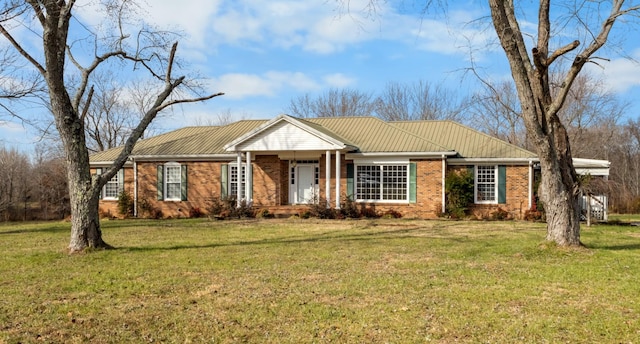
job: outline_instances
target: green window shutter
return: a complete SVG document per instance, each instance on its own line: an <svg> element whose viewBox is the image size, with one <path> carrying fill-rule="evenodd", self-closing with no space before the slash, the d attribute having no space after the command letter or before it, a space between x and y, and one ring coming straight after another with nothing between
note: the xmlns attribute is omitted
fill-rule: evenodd
<svg viewBox="0 0 640 344"><path fill-rule="evenodd" d="M467 166L467 173L471 176L473 180L475 180L474 167L473 165L469 165L471 166Z"/></svg>
<svg viewBox="0 0 640 344"><path fill-rule="evenodd" d="M157 165L157 199L159 200L163 200L164 198L164 166L162 165Z"/></svg>
<svg viewBox="0 0 640 344"><path fill-rule="evenodd" d="M354 198L354 165L353 163L350 163L346 164L346 171L347 185L346 187L347 197L353 200Z"/></svg>
<svg viewBox="0 0 640 344"><path fill-rule="evenodd" d="M412 203L416 203L417 201L417 164L415 163L410 163L409 168L409 176L410 180L409 187L409 202Z"/></svg>
<svg viewBox="0 0 640 344"><path fill-rule="evenodd" d="M104 193L104 187L103 187L100 192L99 195L99 199L103 199ZM101 175L102 173L102 168L96 168L96 175Z"/></svg>
<svg viewBox="0 0 640 344"><path fill-rule="evenodd" d="M228 165L226 164L222 164L221 167L221 183L220 188L221 198L224 199L228 197Z"/></svg>
<svg viewBox="0 0 640 344"><path fill-rule="evenodd" d="M124 190L124 169L120 169L118 172L118 182L119 180L118 189L118 194L122 193Z"/></svg>
<svg viewBox="0 0 640 344"><path fill-rule="evenodd" d="M505 204L506 202L506 166L504 165L499 165L498 168L498 203L501 204Z"/></svg>
<svg viewBox="0 0 640 344"><path fill-rule="evenodd" d="M188 189L187 188L188 183L187 170L187 166L188 165L185 164L181 165L181 199L182 201L186 201L188 200L187 193Z"/></svg>

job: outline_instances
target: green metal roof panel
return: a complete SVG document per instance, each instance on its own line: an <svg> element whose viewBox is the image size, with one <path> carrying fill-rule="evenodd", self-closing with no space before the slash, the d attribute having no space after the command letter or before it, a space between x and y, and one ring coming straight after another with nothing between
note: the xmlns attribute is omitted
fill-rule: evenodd
<svg viewBox="0 0 640 344"><path fill-rule="evenodd" d="M389 122L391 124L425 138L456 151L461 157L468 158L537 158L536 154L532 152L493 137L473 129L452 121L400 121L398 122Z"/></svg>
<svg viewBox="0 0 640 344"><path fill-rule="evenodd" d="M360 152L441 152L450 151L450 149L407 131L374 117L338 117L326 118L319 118L307 119L307 121L318 124L336 134L352 145L358 147Z"/></svg>

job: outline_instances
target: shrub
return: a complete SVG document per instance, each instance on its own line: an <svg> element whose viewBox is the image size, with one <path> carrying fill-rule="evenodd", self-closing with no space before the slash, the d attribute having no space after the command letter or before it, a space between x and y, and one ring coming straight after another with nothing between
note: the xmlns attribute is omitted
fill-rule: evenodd
<svg viewBox="0 0 640 344"><path fill-rule="evenodd" d="M367 218L378 218L381 216L380 215L376 210L374 206L367 206L363 204L361 207L360 212L361 216Z"/></svg>
<svg viewBox="0 0 640 344"><path fill-rule="evenodd" d="M491 214L491 219L494 220L505 220L509 218L509 213L505 210L499 207Z"/></svg>
<svg viewBox="0 0 640 344"><path fill-rule="evenodd" d="M207 209L209 215L219 218L240 218L255 217L255 214L251 206L244 200L241 201L239 205L237 203L234 197L230 197L220 198L214 197L209 201L209 205Z"/></svg>
<svg viewBox="0 0 640 344"><path fill-rule="evenodd" d="M256 213L256 217L259 218L274 218L274 214L271 214L268 209L262 209Z"/></svg>
<svg viewBox="0 0 640 344"><path fill-rule="evenodd" d="M390 218L397 219L402 218L402 214L396 210L392 209L389 209L382 214L382 218Z"/></svg>
<svg viewBox="0 0 640 344"><path fill-rule="evenodd" d="M348 218L360 218L361 216L360 212L357 206L356 202L349 197L345 195L342 197L340 213L343 217Z"/></svg>
<svg viewBox="0 0 640 344"><path fill-rule="evenodd" d="M533 208L526 211L525 212L524 216L524 220L531 221L541 221L543 217L543 213L539 211L536 209Z"/></svg>
<svg viewBox="0 0 640 344"><path fill-rule="evenodd" d="M445 179L446 213L453 218L461 218L466 215L469 205L473 203L474 193L474 186L473 175L465 170L464 171L448 173Z"/></svg>
<svg viewBox="0 0 640 344"><path fill-rule="evenodd" d="M189 217L194 218L199 218L203 216L204 214L200 208L198 207L194 207L189 210Z"/></svg>
<svg viewBox="0 0 640 344"><path fill-rule="evenodd" d="M163 217L163 212L159 209L154 207L150 201L146 198L140 198L138 201L138 206L139 216L146 218L158 219Z"/></svg>
<svg viewBox="0 0 640 344"><path fill-rule="evenodd" d="M311 217L322 219L336 219L336 210L333 208L327 206L327 200L323 198L319 197L314 202L308 205L308 210L310 218Z"/></svg>
<svg viewBox="0 0 640 344"><path fill-rule="evenodd" d="M119 214L125 217L129 217L133 215L134 209L134 203L133 199L129 193L123 191L119 193L117 207Z"/></svg>

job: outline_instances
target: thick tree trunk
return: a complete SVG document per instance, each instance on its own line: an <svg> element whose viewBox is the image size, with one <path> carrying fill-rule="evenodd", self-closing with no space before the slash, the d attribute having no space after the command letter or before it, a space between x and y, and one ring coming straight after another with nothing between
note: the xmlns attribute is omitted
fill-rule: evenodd
<svg viewBox="0 0 640 344"><path fill-rule="evenodd" d="M98 198L89 196L87 192L83 194L72 195L71 200L72 225L71 230L71 237L69 247L71 253L82 251L87 248L111 248L111 246L105 243L102 238L98 213Z"/></svg>
<svg viewBox="0 0 640 344"><path fill-rule="evenodd" d="M550 161L541 157L541 167L542 177L540 187L540 196L545 208L547 223L547 234L546 239L552 241L562 246L578 246L582 245L580 241L580 213L579 200L577 192L576 181L561 177L570 175L569 170L572 167L557 161Z"/></svg>
<svg viewBox="0 0 640 344"><path fill-rule="evenodd" d="M71 237L69 247L70 253L82 251L86 248L111 248L102 239L98 214L99 188L93 182L90 170L88 151L85 141L84 127L81 119L67 101L52 101L54 110L63 115L57 115L56 119L63 119L57 122L58 130L64 145L68 170L68 178L71 207Z"/></svg>

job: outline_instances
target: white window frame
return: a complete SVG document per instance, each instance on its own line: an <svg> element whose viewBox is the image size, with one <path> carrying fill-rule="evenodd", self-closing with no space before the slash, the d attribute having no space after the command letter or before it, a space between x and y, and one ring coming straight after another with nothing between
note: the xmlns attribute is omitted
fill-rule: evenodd
<svg viewBox="0 0 640 344"><path fill-rule="evenodd" d="M410 163L364 163L354 164L354 189L355 199L357 202L380 203L389 203L408 204L410 201L410 182L411 178L410 173ZM406 174L404 178L406 179L404 188L406 192L404 194L404 199L384 199L385 195L384 182L385 167L403 167ZM359 170L360 167L366 167L364 166L378 168L380 180L377 182L380 184L380 188L378 192L379 198L377 199L370 199L362 198L359 191L359 181L361 172ZM400 185L399 183L395 185Z"/></svg>
<svg viewBox="0 0 640 344"><path fill-rule="evenodd" d="M476 165L474 168L474 203L479 204L498 204L498 191L499 185L498 176L499 178L498 169L498 165ZM493 200L488 200L484 199L479 201L479 194L480 196L479 187L481 185L489 185L493 183ZM481 181L480 177L489 176L491 175L489 169L493 169L493 182ZM484 170L480 173L480 169ZM488 171L485 175L484 171Z"/></svg>
<svg viewBox="0 0 640 344"><path fill-rule="evenodd" d="M164 165L164 201L181 201L182 197L181 198L182 182L182 168L181 170L182 165L176 162L169 162ZM178 185L177 191L177 195L174 195L174 197L169 197L169 184ZM174 179L170 181L170 174L169 172L170 170L177 169L177 183Z"/></svg>
<svg viewBox="0 0 640 344"><path fill-rule="evenodd" d="M236 199L237 195L237 188L238 178L237 174L239 169L237 167L237 163L228 163L228 178L227 182L228 190L228 197ZM240 189L241 199L245 199L246 179L246 165L241 163L241 174ZM234 186L236 187L234 191Z"/></svg>
<svg viewBox="0 0 640 344"><path fill-rule="evenodd" d="M120 192L122 188L120 184L124 181L120 181L119 178L120 172L117 172L103 187L102 194L103 192L103 200L118 200ZM115 187L116 192L115 196L108 196L107 193L107 189L109 185L114 185Z"/></svg>

